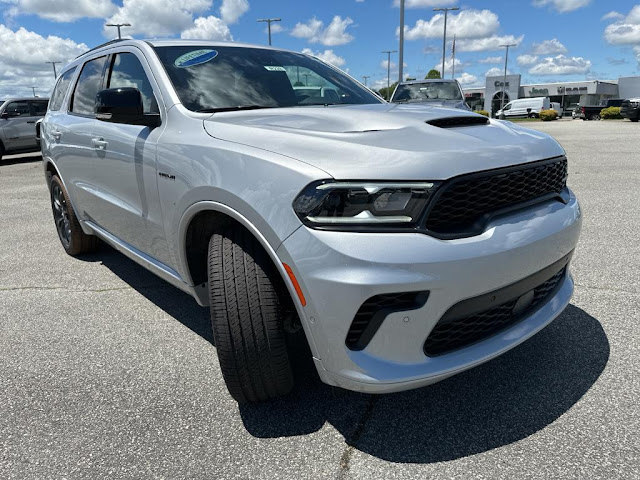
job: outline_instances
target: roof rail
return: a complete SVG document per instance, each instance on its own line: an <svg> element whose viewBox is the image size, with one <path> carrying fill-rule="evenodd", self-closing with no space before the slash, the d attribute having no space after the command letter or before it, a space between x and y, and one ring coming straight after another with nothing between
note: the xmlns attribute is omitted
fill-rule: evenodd
<svg viewBox="0 0 640 480"><path fill-rule="evenodd" d="M76 57L76 58L80 58L80 57L85 55L100 48L116 43L127 40L130 40L128 39L113 39L115 40L108 41L102 44L96 46L90 49Z"/></svg>

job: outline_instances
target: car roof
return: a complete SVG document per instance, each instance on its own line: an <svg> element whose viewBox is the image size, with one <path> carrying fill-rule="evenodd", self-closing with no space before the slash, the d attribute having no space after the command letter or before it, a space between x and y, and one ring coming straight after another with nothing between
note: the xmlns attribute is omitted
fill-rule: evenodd
<svg viewBox="0 0 640 480"><path fill-rule="evenodd" d="M255 48L278 51L285 51L295 53L301 53L285 49L269 46L243 43L222 41L200 40L170 39L148 39L143 40L131 39L115 39L94 47L75 58L80 59L86 55L108 48L115 46L148 46L155 47L178 46L196 46L227 47L250 48Z"/></svg>
<svg viewBox="0 0 640 480"><path fill-rule="evenodd" d="M443 82L450 83L457 83L457 81L453 79L425 79L421 80L417 80L401 82L400 85L426 84L427 83L445 83Z"/></svg>

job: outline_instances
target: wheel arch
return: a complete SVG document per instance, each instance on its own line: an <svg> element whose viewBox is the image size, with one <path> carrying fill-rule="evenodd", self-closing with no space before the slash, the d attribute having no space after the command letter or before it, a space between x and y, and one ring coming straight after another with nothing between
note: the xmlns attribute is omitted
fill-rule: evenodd
<svg viewBox="0 0 640 480"><path fill-rule="evenodd" d="M196 287L207 283L206 272L206 256L208 252L208 243L212 233L221 225L234 225L244 228L250 232L267 254L287 288L289 294L301 318L303 314L303 307L289 276L282 262L276 252L279 245L273 246L254 224L249 221L246 217L234 209L222 203L211 201L203 201L192 205L185 211L180 222L178 234L179 243L178 248L180 269L184 279L188 283Z"/></svg>

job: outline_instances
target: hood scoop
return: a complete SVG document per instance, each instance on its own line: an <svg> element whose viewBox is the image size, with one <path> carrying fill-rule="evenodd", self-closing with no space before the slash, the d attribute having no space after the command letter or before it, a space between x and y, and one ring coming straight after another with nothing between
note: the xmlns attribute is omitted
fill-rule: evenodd
<svg viewBox="0 0 640 480"><path fill-rule="evenodd" d="M442 128L449 128L469 126L485 125L489 124L489 118L482 116L453 116L451 117L439 118L434 120L426 121L427 124L437 127Z"/></svg>

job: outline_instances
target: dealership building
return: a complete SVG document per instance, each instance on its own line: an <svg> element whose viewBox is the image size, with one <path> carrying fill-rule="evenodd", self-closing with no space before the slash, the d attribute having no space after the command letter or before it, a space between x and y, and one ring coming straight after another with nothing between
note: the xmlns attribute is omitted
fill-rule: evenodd
<svg viewBox="0 0 640 480"><path fill-rule="evenodd" d="M632 77L622 77L617 80L609 80L605 81L595 80L541 84L521 85L521 75L507 75L506 79L502 76L494 76L486 77L486 84L484 88L467 88L463 89L467 103L475 110L483 109L494 114L501 106L503 91L505 104L512 100L520 98L543 97L549 97L551 101L560 103L567 112L577 104L584 105L600 105L612 98L625 98L640 97L640 76Z"/></svg>

